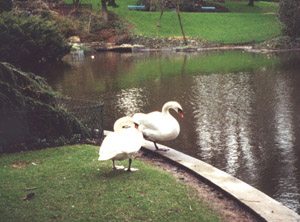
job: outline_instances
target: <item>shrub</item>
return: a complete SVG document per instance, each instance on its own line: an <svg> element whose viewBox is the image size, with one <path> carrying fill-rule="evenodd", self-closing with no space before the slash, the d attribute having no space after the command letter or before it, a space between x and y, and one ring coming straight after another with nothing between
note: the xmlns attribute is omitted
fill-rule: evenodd
<svg viewBox="0 0 300 222"><path fill-rule="evenodd" d="M0 63L0 154L5 153L22 151L30 149L35 149L42 148L53 145L55 146L78 142L82 139L90 138L91 131L77 120L74 116L60 108L56 104L56 94L43 78L31 73L24 72L7 63Z"/></svg>
<svg viewBox="0 0 300 222"><path fill-rule="evenodd" d="M69 17L65 16L57 16L52 20L56 20L55 21L57 25L58 31L66 38L68 38L72 36L79 35L80 33L80 31L78 31L78 21Z"/></svg>
<svg viewBox="0 0 300 222"><path fill-rule="evenodd" d="M189 12L196 12L197 10L195 7L194 3L192 2L187 2L189 3L181 4L180 5L180 11Z"/></svg>
<svg viewBox="0 0 300 222"><path fill-rule="evenodd" d="M279 36L259 43L254 46L255 48L259 48L276 49L284 49L299 48L300 46L300 38L297 39L289 37L290 36Z"/></svg>
<svg viewBox="0 0 300 222"><path fill-rule="evenodd" d="M287 35L293 38L295 38L300 37L300 1L298 0L281 0L279 4L279 18L281 22L282 22L284 26L283 30L283 34Z"/></svg>
<svg viewBox="0 0 300 222"><path fill-rule="evenodd" d="M4 12L5 11L11 11L13 6L12 0L0 0L0 13Z"/></svg>
<svg viewBox="0 0 300 222"><path fill-rule="evenodd" d="M37 16L21 14L17 14L10 12L6 12L1 14L0 15L0 42L5 44L0 44L0 61L5 61L13 63L32 61L32 62L57 60L61 58L69 52L71 47L66 43L60 33L58 32L54 23L44 20Z"/></svg>

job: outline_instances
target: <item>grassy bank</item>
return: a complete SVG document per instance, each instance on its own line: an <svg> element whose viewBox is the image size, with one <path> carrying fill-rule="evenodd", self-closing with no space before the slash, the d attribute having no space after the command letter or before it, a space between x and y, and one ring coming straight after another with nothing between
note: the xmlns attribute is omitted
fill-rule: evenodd
<svg viewBox="0 0 300 222"><path fill-rule="evenodd" d="M259 42L280 35L280 25L277 17L278 3L268 2L255 2L255 7L251 7L247 6L248 1L236 1L226 0L226 3L217 3L231 10L227 13L190 13L182 12L181 14L184 30L187 37L193 37L219 43L240 43ZM160 28L157 27L160 12L144 12L132 10L133 11L128 10L127 6L136 4L137 0L116 1L119 6L118 8L107 7L109 10L113 11L127 20L135 26L134 34L160 38L181 36L181 33L176 13L172 12L165 12L162 19ZM100 9L99 1L93 0L86 0L83 2L93 4L93 9ZM206 1L215 2L212 0L208 0Z"/></svg>
<svg viewBox="0 0 300 222"><path fill-rule="evenodd" d="M138 160L134 160L133 167L141 169L136 172L129 173L122 171L112 171L111 166L111 161L105 162L97 162L98 147L85 145L76 145L15 154L1 156L0 169L1 186L0 193L0 221L38 221L220 221L216 213L207 207L207 204L197 201L192 191L169 175ZM34 193L34 197L23 200L29 193ZM127 166L128 161L122 163Z"/></svg>

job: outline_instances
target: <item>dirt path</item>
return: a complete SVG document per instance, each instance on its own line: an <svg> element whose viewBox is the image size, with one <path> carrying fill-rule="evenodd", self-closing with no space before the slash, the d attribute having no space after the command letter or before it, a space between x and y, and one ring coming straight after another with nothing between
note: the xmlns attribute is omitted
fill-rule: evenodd
<svg viewBox="0 0 300 222"><path fill-rule="evenodd" d="M180 181L198 191L198 197L203 200L208 202L215 209L220 212L221 215L223 215L225 221L232 222L256 222L261 221L259 217L252 213L248 211L236 201L226 196L220 191L204 182L199 178L195 176L191 173L170 163L169 163L162 158L143 151L141 151L137 154L136 158L144 161L149 164L165 171L171 174Z"/></svg>

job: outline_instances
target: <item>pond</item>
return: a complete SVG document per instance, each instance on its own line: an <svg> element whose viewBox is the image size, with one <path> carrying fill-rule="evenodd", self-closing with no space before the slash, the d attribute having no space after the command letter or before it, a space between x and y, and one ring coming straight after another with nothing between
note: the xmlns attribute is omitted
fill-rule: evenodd
<svg viewBox="0 0 300 222"><path fill-rule="evenodd" d="M82 57L69 57L66 63L55 66L51 65L45 66L38 72L45 76L52 87L63 94L75 98L102 101L104 105L104 128L111 131L114 121L120 117L138 112L148 112L161 109L165 102L173 100L177 101L183 106L185 118L181 119L173 112L180 124L181 131L179 136L176 140L162 144L172 147L192 156L200 159L252 185L300 214L300 72L300 53L295 52L272 54L262 54L239 51L212 52L182 53L163 52L135 53L103 53L95 54L94 60L90 56Z"/></svg>

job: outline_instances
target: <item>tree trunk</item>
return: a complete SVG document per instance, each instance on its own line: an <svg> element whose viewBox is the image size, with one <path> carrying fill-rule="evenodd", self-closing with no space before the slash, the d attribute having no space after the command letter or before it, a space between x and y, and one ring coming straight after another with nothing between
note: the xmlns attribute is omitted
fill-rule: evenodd
<svg viewBox="0 0 300 222"><path fill-rule="evenodd" d="M252 6L253 8L254 4L254 0L249 0L248 6Z"/></svg>
<svg viewBox="0 0 300 222"><path fill-rule="evenodd" d="M106 0L101 0L102 10L102 14L104 21L106 21L107 23L108 19L108 13L106 5Z"/></svg>
<svg viewBox="0 0 300 222"><path fill-rule="evenodd" d="M178 17L180 25L181 30L185 45L187 45L187 41L185 36L182 24L181 19L179 8L179 0L177 0L176 10Z"/></svg>
<svg viewBox="0 0 300 222"><path fill-rule="evenodd" d="M158 23L157 27L158 27L162 26L159 24L161 24L161 20L163 15L164 7L164 0L162 0L161 3L161 12Z"/></svg>
<svg viewBox="0 0 300 222"><path fill-rule="evenodd" d="M152 0L150 0L150 6L149 11L152 16L151 12L152 10Z"/></svg>

